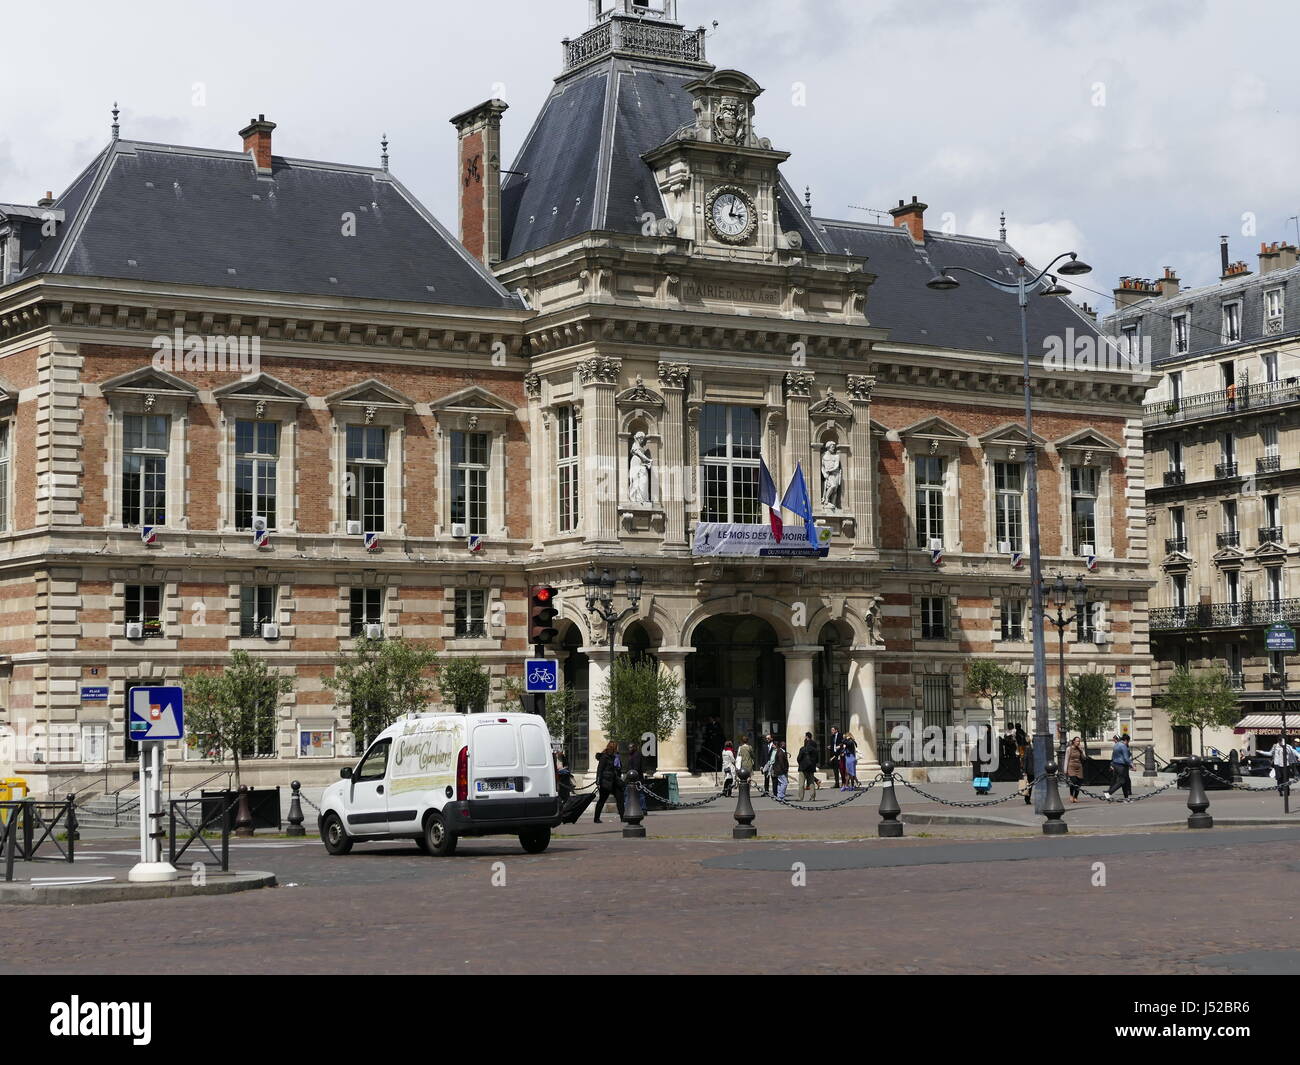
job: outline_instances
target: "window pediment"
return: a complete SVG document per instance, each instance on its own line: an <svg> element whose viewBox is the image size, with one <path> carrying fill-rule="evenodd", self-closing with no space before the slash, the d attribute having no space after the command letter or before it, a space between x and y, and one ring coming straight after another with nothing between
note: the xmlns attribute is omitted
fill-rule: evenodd
<svg viewBox="0 0 1300 1065"><path fill-rule="evenodd" d="M473 430L490 426L501 431L508 421L516 417L517 409L513 403L479 386L472 386L451 394L430 404L431 412L437 420L441 429Z"/></svg>
<svg viewBox="0 0 1300 1065"><path fill-rule="evenodd" d="M336 392L326 398L327 405L332 409L338 407L373 408L394 411L407 411L414 408L414 400L373 378L359 384Z"/></svg>
<svg viewBox="0 0 1300 1065"><path fill-rule="evenodd" d="M16 402L18 397L19 391L2 378L0 378L0 406Z"/></svg>
<svg viewBox="0 0 1300 1065"><path fill-rule="evenodd" d="M616 398L616 403L621 408L638 407L663 408L665 401L661 395L644 384L642 376L638 374L632 387L619 394Z"/></svg>
<svg viewBox="0 0 1300 1065"><path fill-rule="evenodd" d="M1245 554L1238 548L1226 547L1214 553L1211 560L1220 567L1239 568L1244 560Z"/></svg>
<svg viewBox="0 0 1300 1065"><path fill-rule="evenodd" d="M924 451L934 454L955 454L959 448L966 446L968 442L968 435L953 424L940 417L935 416L900 431L898 435L910 451Z"/></svg>
<svg viewBox="0 0 1300 1065"><path fill-rule="evenodd" d="M828 387L824 397L809 408L809 416L818 419L837 422L851 422L853 418L852 410L835 395L832 389Z"/></svg>
<svg viewBox="0 0 1300 1065"><path fill-rule="evenodd" d="M260 373L256 377L238 381L215 389L213 393L218 402L229 400L240 400L257 403L278 403L299 406L305 403L308 398L307 394L266 373Z"/></svg>
<svg viewBox="0 0 1300 1065"><path fill-rule="evenodd" d="M198 396L198 387L171 373L148 365L109 379L100 385L102 395L109 396L119 394L128 395L161 396L183 400L187 403Z"/></svg>
<svg viewBox="0 0 1300 1065"><path fill-rule="evenodd" d="M1082 429L1055 442L1056 449L1068 463L1088 465L1092 464L1094 459L1101 456L1108 458L1118 455L1121 450L1121 445L1093 429Z"/></svg>

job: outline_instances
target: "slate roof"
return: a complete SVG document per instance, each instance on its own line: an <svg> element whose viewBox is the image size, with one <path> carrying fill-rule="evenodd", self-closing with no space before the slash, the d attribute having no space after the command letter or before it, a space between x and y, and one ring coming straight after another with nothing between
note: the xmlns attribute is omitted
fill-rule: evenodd
<svg viewBox="0 0 1300 1065"><path fill-rule="evenodd" d="M1230 352L1246 344L1262 341L1277 342L1300 334L1300 265L1263 274L1250 274L1183 291L1171 299L1148 298L1112 313L1101 323L1108 335L1118 336L1123 325L1140 324L1141 336L1150 338L1153 363L1191 360L1218 352ZM1283 333L1265 333L1265 292L1276 288L1284 289ZM1242 301L1241 341L1226 345L1222 341L1223 304L1236 300ZM1187 353L1173 353L1171 340L1173 316L1189 314L1188 349Z"/></svg>
<svg viewBox="0 0 1300 1065"><path fill-rule="evenodd" d="M77 275L286 293L368 298L471 308L512 308L521 306L393 176L384 170L274 157L271 178L259 177L248 154L115 140L70 186L53 206L66 212L60 229L23 264L20 279L44 273ZM344 213L356 215L356 235L343 236Z"/></svg>

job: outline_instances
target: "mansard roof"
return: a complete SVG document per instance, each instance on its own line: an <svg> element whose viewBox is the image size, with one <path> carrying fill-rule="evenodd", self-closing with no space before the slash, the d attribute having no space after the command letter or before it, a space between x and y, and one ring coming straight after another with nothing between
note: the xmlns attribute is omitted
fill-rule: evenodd
<svg viewBox="0 0 1300 1065"><path fill-rule="evenodd" d="M114 139L54 203L66 220L23 262L20 279L43 274L65 274L270 292L368 298L460 307L504 309L520 305L390 173L381 169L273 157L271 175L259 175L247 154Z"/></svg>

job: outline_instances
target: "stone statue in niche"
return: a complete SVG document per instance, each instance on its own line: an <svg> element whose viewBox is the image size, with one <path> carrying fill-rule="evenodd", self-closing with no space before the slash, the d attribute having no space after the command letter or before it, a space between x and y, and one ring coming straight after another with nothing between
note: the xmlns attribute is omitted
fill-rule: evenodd
<svg viewBox="0 0 1300 1065"><path fill-rule="evenodd" d="M833 511L840 511L843 492L843 471L842 458L838 450L838 444L834 441L829 441L824 445L821 463L822 481L821 501L823 506Z"/></svg>
<svg viewBox="0 0 1300 1065"><path fill-rule="evenodd" d="M633 437L629 459L628 486L628 500L633 503L648 505L651 501L650 477L652 462L645 431L638 431Z"/></svg>

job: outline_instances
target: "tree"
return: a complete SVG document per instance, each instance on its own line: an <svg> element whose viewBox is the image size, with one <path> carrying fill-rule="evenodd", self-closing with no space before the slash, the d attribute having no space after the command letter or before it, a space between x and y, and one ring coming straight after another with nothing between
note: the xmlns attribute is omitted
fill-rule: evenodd
<svg viewBox="0 0 1300 1065"><path fill-rule="evenodd" d="M1088 736L1104 730L1115 718L1116 700L1110 678L1106 675L1097 673L1082 673L1068 678L1066 685L1066 706L1062 708L1064 727L1067 732L1072 729L1079 733L1083 741L1085 756L1088 756Z"/></svg>
<svg viewBox="0 0 1300 1065"><path fill-rule="evenodd" d="M579 730L586 728L586 715L577 691L568 687L544 695L544 720L552 740L556 743L567 747ZM518 712L523 704L514 705L526 695L525 686L520 677L509 677L501 684L501 691L509 711Z"/></svg>
<svg viewBox="0 0 1300 1065"><path fill-rule="evenodd" d="M1186 667L1179 667L1170 677L1164 701L1167 716L1172 726L1197 728L1200 739L1200 752L1204 754L1204 731L1206 727L1229 727L1236 724L1241 715L1239 697L1233 689L1225 672L1210 670L1194 673Z"/></svg>
<svg viewBox="0 0 1300 1065"><path fill-rule="evenodd" d="M968 665L966 681L966 692L979 698L990 700L991 723L996 721L996 700L1000 698L1004 699L1009 692L1014 691L1018 680L1017 676L992 659L975 659Z"/></svg>
<svg viewBox="0 0 1300 1065"><path fill-rule="evenodd" d="M451 658L440 668L437 683L445 704L457 712L484 712L487 707L491 684L490 675L477 656Z"/></svg>
<svg viewBox="0 0 1300 1065"><path fill-rule="evenodd" d="M600 724L607 737L621 744L641 745L645 735L653 735L659 743L666 741L690 708L690 704L680 694L676 677L650 658L633 661L625 655L615 660L607 688L601 696L598 709Z"/></svg>
<svg viewBox="0 0 1300 1065"><path fill-rule="evenodd" d="M183 678L186 723L191 734L218 761L223 751L229 751L234 765L234 783L237 790L241 783L240 758L255 747L258 739L274 735L275 710L281 696L295 690L292 675L272 672L265 659L254 658L245 651L235 650L224 672L207 671L192 673Z"/></svg>
<svg viewBox="0 0 1300 1065"><path fill-rule="evenodd" d="M432 673L437 664L437 653L430 647L410 643L400 638L373 640L360 637L350 652L341 653L336 659L333 675L324 678L324 685L334 693L336 708L347 707L358 753L365 749L383 730L401 717L424 712L435 702L437 687Z"/></svg>

